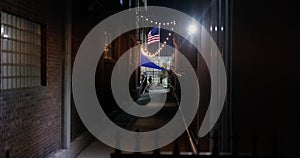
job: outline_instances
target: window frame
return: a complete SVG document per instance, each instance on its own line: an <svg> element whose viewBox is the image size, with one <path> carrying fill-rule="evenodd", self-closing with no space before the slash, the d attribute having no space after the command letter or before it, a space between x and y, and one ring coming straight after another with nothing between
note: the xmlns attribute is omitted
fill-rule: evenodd
<svg viewBox="0 0 300 158"><path fill-rule="evenodd" d="M2 14L5 13L9 15L11 15L29 22L39 25L40 29L40 55L39 53L40 58L39 69L40 69L39 84L35 85L23 86L19 85L19 86L2 89L2 84L1 86L3 79L1 75L0 80L0 92L7 91L17 90L22 89L43 88L47 88L47 40L47 26L46 24L33 19L18 15L14 13L4 10L0 8L0 27L2 28L3 23L2 20ZM1 71L2 66L2 62L1 58L3 50L2 49L2 42L3 38L1 35L0 40L0 76L2 73L2 69ZM14 78L18 79L22 77L22 75L18 76ZM22 65L19 67L23 66L24 68L30 66ZM28 54L32 55L35 54L31 52ZM19 31L22 29L16 29ZM31 79L28 80L32 80L32 77ZM13 25L12 28L14 27ZM20 52L15 52L18 53Z"/></svg>

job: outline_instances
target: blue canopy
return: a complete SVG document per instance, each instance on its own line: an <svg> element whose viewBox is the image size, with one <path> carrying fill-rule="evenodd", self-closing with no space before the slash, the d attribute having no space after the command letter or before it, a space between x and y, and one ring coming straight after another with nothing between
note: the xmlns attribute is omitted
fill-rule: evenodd
<svg viewBox="0 0 300 158"><path fill-rule="evenodd" d="M165 69L159 66L154 63L146 56L145 56L143 52L141 52L140 55L140 62L141 66L146 67L157 69L161 70L165 70Z"/></svg>

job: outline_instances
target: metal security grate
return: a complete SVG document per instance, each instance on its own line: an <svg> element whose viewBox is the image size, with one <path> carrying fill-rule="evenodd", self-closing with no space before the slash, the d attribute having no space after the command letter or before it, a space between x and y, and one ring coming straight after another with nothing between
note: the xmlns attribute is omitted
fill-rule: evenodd
<svg viewBox="0 0 300 158"><path fill-rule="evenodd" d="M1 81L1 90L5 90L12 89L28 87L41 86L41 55L42 51L41 30L41 25L5 12L1 12L1 73L0 77Z"/></svg>

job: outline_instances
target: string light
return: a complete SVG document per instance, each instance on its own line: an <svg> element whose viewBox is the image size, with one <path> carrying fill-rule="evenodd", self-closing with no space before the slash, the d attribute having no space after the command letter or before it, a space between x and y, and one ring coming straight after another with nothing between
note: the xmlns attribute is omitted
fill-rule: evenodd
<svg viewBox="0 0 300 158"><path fill-rule="evenodd" d="M176 21L175 20L171 21L169 21L159 22L154 20L149 17L146 17L142 15L140 15L140 18L147 20L145 21L150 21L151 23L160 24L161 26L161 24L165 26L166 25L171 25L169 24L173 25L176 25Z"/></svg>
<svg viewBox="0 0 300 158"><path fill-rule="evenodd" d="M172 34L170 33L168 33L168 38L167 36L160 48L156 49L158 50L154 52L156 53L149 52L146 47L144 48L143 46L141 49L143 54L149 57L154 57L158 55L163 49L167 43L167 41L169 41ZM159 22L154 20L149 17L146 17L142 15L140 17L141 19L145 19L145 21L152 23L156 24L154 25L160 25L158 26L162 25L164 26L168 25L167 26L171 25L175 26L176 25L176 21L175 20L171 21L169 21ZM171 27L171 30L174 31L174 27Z"/></svg>
<svg viewBox="0 0 300 158"><path fill-rule="evenodd" d="M167 43L168 39L169 40L171 39L167 37L166 39L158 50L154 53L148 51L146 47L145 48L141 48L144 55L148 56L149 57L154 57L158 55L163 49ZM171 33L169 33L169 36L171 36Z"/></svg>

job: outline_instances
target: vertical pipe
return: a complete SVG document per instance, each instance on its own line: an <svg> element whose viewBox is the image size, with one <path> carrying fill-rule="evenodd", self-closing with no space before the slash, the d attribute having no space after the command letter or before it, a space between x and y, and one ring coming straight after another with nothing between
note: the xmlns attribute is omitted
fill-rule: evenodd
<svg viewBox="0 0 300 158"><path fill-rule="evenodd" d="M65 13L64 22L63 49L63 81L62 90L63 94L62 103L63 110L62 111L63 115L62 119L62 148L67 149L70 147L71 137L71 85L71 0L66 0L65 3Z"/></svg>

